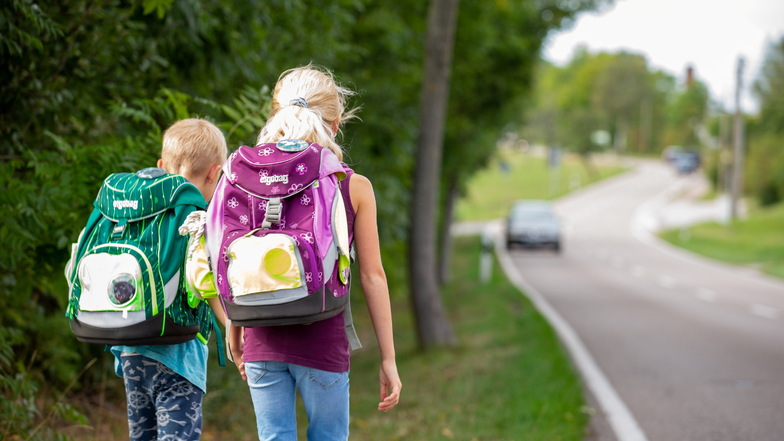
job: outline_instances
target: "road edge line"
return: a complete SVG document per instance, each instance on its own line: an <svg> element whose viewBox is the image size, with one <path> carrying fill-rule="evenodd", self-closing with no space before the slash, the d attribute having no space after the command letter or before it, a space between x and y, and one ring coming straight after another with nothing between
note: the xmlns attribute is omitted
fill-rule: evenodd
<svg viewBox="0 0 784 441"><path fill-rule="evenodd" d="M549 303L540 292L527 282L517 270L501 242L500 237L496 234L495 252L507 277L517 288L521 293L529 299L555 330L557 334L569 352L587 387L595 397L605 415L618 441L647 441L647 438L634 417L593 358L575 331L566 321Z"/></svg>

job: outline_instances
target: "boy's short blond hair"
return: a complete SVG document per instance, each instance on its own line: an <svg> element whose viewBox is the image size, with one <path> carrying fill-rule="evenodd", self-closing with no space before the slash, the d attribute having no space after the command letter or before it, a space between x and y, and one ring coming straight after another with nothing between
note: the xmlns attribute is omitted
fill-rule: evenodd
<svg viewBox="0 0 784 441"><path fill-rule="evenodd" d="M225 137L219 128L207 120L196 118L190 118L178 121L173 124L164 132L161 157L168 173L184 175L196 175L206 172L212 165L224 163L228 154Z"/></svg>

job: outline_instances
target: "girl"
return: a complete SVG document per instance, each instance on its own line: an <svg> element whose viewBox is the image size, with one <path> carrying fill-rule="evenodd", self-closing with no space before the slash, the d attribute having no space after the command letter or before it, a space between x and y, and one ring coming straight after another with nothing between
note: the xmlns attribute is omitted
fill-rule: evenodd
<svg viewBox="0 0 784 441"><path fill-rule="evenodd" d="M347 440L349 432L349 349L342 313L334 317L307 325L237 328L231 331L231 349L236 363L249 386L257 419L259 440L296 440L295 393L299 390L309 421L307 433L309 440ZM350 234L353 238L359 264L360 279L381 353L379 410L388 411L397 405L402 385L396 366L389 296L386 277L381 260L376 218L376 203L371 182L344 165L348 176L340 183L345 202ZM351 91L337 84L331 74L308 65L286 71L280 77L274 89L270 118L260 132L257 144L275 142L285 139L298 139L319 144L331 150L342 160L342 149L334 140L342 123L354 116L354 112L345 110L345 102Z"/></svg>

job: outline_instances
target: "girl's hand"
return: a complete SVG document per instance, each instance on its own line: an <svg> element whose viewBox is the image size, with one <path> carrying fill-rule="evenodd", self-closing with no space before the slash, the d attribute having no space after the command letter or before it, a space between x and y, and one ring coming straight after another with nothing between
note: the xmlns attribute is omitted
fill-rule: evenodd
<svg viewBox="0 0 784 441"><path fill-rule="evenodd" d="M242 360L242 352L238 351L239 352L233 352L233 354L234 362L241 376L243 381L247 381L247 377L246 375L244 362Z"/></svg>
<svg viewBox="0 0 784 441"><path fill-rule="evenodd" d="M382 362L379 373L380 387L380 397L381 401L378 406L378 410L386 412L393 408L398 404L402 387L402 383L399 377L396 365L394 361Z"/></svg>

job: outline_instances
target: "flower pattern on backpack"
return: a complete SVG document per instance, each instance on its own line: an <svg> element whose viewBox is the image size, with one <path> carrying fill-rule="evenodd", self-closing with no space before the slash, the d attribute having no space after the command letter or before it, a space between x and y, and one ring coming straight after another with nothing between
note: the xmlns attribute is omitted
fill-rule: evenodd
<svg viewBox="0 0 784 441"><path fill-rule="evenodd" d="M232 197L231 199L227 201L227 204L229 208L235 208L240 205L236 198Z"/></svg>
<svg viewBox="0 0 784 441"><path fill-rule="evenodd" d="M300 203L305 206L309 205L311 201L311 199L307 194L303 194L303 195L300 199Z"/></svg>
<svg viewBox="0 0 784 441"><path fill-rule="evenodd" d="M300 176L305 174L306 173L308 169L306 165L303 163L298 163L295 169L296 171Z"/></svg>

